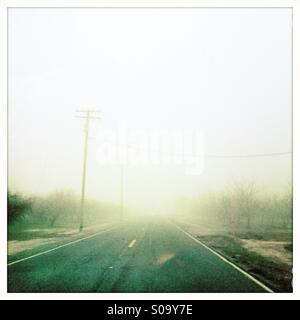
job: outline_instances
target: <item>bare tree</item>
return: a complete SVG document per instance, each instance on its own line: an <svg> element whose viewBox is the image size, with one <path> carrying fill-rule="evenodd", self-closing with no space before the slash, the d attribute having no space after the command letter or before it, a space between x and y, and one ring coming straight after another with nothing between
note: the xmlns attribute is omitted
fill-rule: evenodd
<svg viewBox="0 0 300 320"><path fill-rule="evenodd" d="M255 215L258 208L258 202L256 197L257 193L257 189L254 182L248 181L250 182L243 182L235 183L232 190L232 195L234 204L236 219L242 219L246 220L246 229L250 229L252 225L252 221Z"/></svg>

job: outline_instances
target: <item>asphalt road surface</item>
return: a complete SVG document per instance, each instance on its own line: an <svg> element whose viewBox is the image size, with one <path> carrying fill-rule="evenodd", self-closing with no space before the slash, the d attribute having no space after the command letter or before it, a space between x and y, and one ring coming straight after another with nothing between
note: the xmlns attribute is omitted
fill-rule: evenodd
<svg viewBox="0 0 300 320"><path fill-rule="evenodd" d="M206 248L202 246L167 220L153 219L154 220L125 222L113 229L89 238L19 262L8 266L8 292L14 292L267 292L264 288ZM24 257L13 256L14 261ZM42 251L54 248L53 246Z"/></svg>

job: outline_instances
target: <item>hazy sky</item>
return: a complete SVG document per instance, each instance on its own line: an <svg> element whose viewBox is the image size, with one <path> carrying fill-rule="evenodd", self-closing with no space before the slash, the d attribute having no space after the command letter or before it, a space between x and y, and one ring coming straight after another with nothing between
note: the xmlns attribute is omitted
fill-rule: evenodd
<svg viewBox="0 0 300 320"><path fill-rule="evenodd" d="M95 137L100 127L116 128L124 119L131 128L172 128L199 128L204 134L205 153L223 155L283 152L291 150L291 9L9 9L9 185L11 189L27 193L42 193L60 189L71 189L79 193L81 185L83 142L83 120L75 117L75 109L101 109L101 120L91 123L91 138ZM153 167L149 166L125 168L126 203L140 203L151 210L166 203L176 195L194 195L206 190L218 189L235 180L249 178L266 187L279 189L289 181L291 173L290 156L241 159L206 159L204 173L199 176L186 176L184 168L177 166ZM100 200L120 201L120 168L116 166L100 166L96 159L97 139L91 139L88 166L87 195Z"/></svg>

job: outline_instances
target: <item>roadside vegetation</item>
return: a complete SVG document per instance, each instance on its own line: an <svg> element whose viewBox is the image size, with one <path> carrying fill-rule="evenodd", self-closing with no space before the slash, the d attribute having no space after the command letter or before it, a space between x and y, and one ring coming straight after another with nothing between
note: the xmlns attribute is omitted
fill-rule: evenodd
<svg viewBox="0 0 300 320"><path fill-rule="evenodd" d="M28 232L28 230L36 230L64 228L78 228L79 224L79 220L80 198L71 192L63 191L57 191L44 196L32 196L30 197L19 194L8 192L8 236L9 240L28 238L30 235L33 237L37 234L33 232ZM119 208L109 203L98 202L91 200L86 200L85 207L85 225L88 226L108 222L118 218L119 212Z"/></svg>
<svg viewBox="0 0 300 320"><path fill-rule="evenodd" d="M268 193L258 188L253 182L245 182L243 183L236 183L227 187L226 192L219 192L214 194L210 193L200 195L196 198L182 199L177 205L177 216L182 216L183 211L185 218L196 220L200 223L234 231L248 230L246 231L269 230L275 230L277 229L292 230L292 190L289 185L284 192L278 193Z"/></svg>

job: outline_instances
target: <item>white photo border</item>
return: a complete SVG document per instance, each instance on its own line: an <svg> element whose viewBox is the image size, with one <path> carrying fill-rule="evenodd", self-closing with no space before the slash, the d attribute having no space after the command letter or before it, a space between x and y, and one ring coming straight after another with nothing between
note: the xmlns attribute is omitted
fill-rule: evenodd
<svg viewBox="0 0 300 320"><path fill-rule="evenodd" d="M0 68L1 72L0 81L1 88L0 95L0 194L0 288L0 300L56 300L60 299L69 300L170 300L174 299L181 300L258 300L290 300L299 299L300 295L300 219L299 215L300 207L300 173L299 169L300 161L300 128L297 124L299 117L300 90L295 89L300 87L300 2L296 0L213 0L206 1L198 0L191 1L175 0L142 0L128 1L112 0L106 1L100 0L5 0L0 2L0 29L1 35ZM7 49L8 33L7 16L9 8L250 8L291 8L293 17L292 28L292 99L293 117L292 121L293 141L293 241L293 268L294 272L293 287L293 293L275 293L271 294L249 293L146 293L7 293L7 147L7 119L8 97L7 93L8 85L8 56Z"/></svg>

